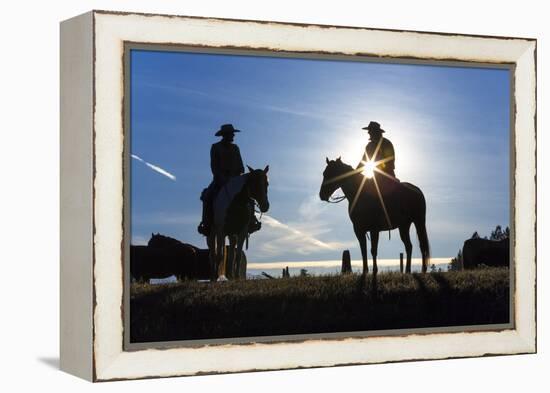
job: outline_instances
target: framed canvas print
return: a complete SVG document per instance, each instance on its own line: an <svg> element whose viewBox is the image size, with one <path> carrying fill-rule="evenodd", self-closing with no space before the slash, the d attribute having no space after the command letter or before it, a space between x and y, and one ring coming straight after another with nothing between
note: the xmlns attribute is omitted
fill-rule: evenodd
<svg viewBox="0 0 550 393"><path fill-rule="evenodd" d="M536 97L536 40L348 27L93 11L61 23L61 369L92 381L205 374L525 353L536 352Z"/></svg>

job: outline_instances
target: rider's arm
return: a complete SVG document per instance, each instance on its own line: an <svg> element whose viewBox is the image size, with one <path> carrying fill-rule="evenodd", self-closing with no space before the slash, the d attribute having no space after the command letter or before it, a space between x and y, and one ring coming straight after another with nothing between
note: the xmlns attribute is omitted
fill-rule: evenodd
<svg viewBox="0 0 550 393"><path fill-rule="evenodd" d="M356 168L357 169L364 166L364 162L368 161L367 160L367 157L366 148L365 151L361 160L358 164Z"/></svg>
<svg viewBox="0 0 550 393"><path fill-rule="evenodd" d="M216 151L215 145L212 145L210 152L211 166L211 170L214 177L214 180L217 181L220 175L220 167L219 158Z"/></svg>
<svg viewBox="0 0 550 393"><path fill-rule="evenodd" d="M387 164L388 169L394 170L395 168L395 154L393 145L389 140L385 140L387 141L387 148L386 157L392 157L391 160L388 161Z"/></svg>
<svg viewBox="0 0 550 393"><path fill-rule="evenodd" d="M239 174L243 174L244 172L244 167L239 147L236 144L235 146L236 150L237 154L236 153L237 159L237 161L239 170Z"/></svg>

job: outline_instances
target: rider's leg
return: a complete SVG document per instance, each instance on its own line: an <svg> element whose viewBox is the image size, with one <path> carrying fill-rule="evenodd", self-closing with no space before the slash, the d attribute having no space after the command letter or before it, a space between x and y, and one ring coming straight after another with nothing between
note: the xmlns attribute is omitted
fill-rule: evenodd
<svg viewBox="0 0 550 393"><path fill-rule="evenodd" d="M213 211L212 202L213 198L212 186L203 191L203 194L201 195L201 199L203 203L202 216L202 220L198 228L198 232L206 236L209 234L212 226L213 216L212 209Z"/></svg>
<svg viewBox="0 0 550 393"><path fill-rule="evenodd" d="M246 279L246 266L242 265L246 263L243 257L243 247L247 234L242 232L238 238L235 259L236 263L235 264L236 270L235 268L236 273L234 278L241 279Z"/></svg>
<svg viewBox="0 0 550 393"><path fill-rule="evenodd" d="M211 226L209 218L210 212L208 211L212 210L209 207L210 204L209 201L203 200L202 219L200 225L199 223L198 232L201 234L206 236L209 234Z"/></svg>

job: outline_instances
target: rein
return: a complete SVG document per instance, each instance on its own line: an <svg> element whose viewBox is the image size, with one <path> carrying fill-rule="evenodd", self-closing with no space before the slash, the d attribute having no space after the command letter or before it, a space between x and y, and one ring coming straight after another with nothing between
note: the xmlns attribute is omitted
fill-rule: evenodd
<svg viewBox="0 0 550 393"><path fill-rule="evenodd" d="M330 203L335 204L339 203L346 199L346 195L341 195L335 197L331 196L328 198L326 202ZM332 183L344 177L341 174L340 176L336 176L323 183L324 184ZM387 213L386 215L386 220L389 228L390 227L391 228L391 223L388 218ZM392 229L388 229L389 240L391 240L391 230ZM368 232L367 231L366 235L370 242L370 237ZM349 171L349 173L354 173L351 171Z"/></svg>
<svg viewBox="0 0 550 393"><path fill-rule="evenodd" d="M247 195L248 199L252 201L253 205L252 207L253 209L253 214L258 213L261 215L257 219L261 224L261 220L263 216L263 213L260 208L259 204L256 200L256 199L250 197L250 193L249 184L248 185L249 178L247 178L247 180L245 184L245 187L247 187ZM247 229L247 232L245 240L245 247L247 251L248 249L249 243L249 239L250 235Z"/></svg>
<svg viewBox="0 0 550 393"><path fill-rule="evenodd" d="M342 196L332 197L332 196L325 202L331 203L335 203L333 204L339 203L346 199L346 196L344 195L340 195Z"/></svg>

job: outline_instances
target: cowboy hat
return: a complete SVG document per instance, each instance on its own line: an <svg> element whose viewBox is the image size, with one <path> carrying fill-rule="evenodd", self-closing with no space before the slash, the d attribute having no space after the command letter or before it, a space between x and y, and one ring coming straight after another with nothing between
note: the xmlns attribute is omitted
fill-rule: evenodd
<svg viewBox="0 0 550 393"><path fill-rule="evenodd" d="M240 130L234 128L232 124L225 124L221 126L220 130L218 130L215 134L215 136L222 136L228 134L232 134L236 132L240 132Z"/></svg>
<svg viewBox="0 0 550 393"><path fill-rule="evenodd" d="M380 128L380 124L378 122L372 121L371 121L367 127L364 127L361 129L365 130L374 131L385 132L384 130Z"/></svg>

